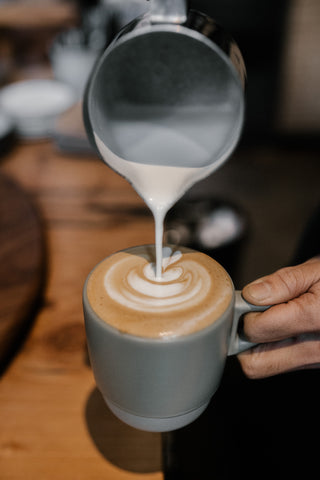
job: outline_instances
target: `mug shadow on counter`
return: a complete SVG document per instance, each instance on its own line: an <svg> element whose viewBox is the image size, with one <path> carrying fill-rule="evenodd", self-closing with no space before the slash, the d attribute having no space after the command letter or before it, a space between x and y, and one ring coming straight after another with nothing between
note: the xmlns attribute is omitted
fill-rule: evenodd
<svg viewBox="0 0 320 480"><path fill-rule="evenodd" d="M85 414L86 423L90 435L96 447L103 456L110 462L120 468L129 471L137 473L148 473L162 471L161 448L161 434L145 432L135 429L125 424L116 418L105 403L101 394L97 388L94 388L87 399Z"/></svg>

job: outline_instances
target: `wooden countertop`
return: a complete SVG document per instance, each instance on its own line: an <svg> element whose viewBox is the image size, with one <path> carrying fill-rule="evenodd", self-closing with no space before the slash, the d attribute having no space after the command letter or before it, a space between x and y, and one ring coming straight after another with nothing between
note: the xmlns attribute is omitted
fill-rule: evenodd
<svg viewBox="0 0 320 480"><path fill-rule="evenodd" d="M23 28L27 29L42 28L60 28L74 25L77 19L76 5L72 2L61 2L57 0L41 0L41 2L36 0L20 0L12 2L5 2L0 4L0 28L19 29Z"/></svg>
<svg viewBox="0 0 320 480"><path fill-rule="evenodd" d="M124 425L109 412L96 388L87 357L81 299L82 287L87 274L98 261L112 252L129 246L154 241L153 220L143 203L128 183L97 159L92 157L65 156L58 153L49 141L19 145L1 162L0 170L14 179L28 192L39 207L44 223L47 253L47 275L43 303L34 319L33 324L22 347L3 374L0 387L0 475L2 480L68 479L87 480L104 479L115 480L146 479L159 480L163 478L161 470L161 438L159 434L144 433Z"/></svg>

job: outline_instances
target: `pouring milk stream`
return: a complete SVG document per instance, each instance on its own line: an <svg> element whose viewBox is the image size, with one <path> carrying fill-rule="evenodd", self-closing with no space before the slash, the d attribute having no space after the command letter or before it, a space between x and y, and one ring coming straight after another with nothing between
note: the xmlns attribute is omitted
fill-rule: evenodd
<svg viewBox="0 0 320 480"><path fill-rule="evenodd" d="M244 114L243 82L245 74L241 53L230 36L225 37L221 48L216 42L223 37L222 31L211 18L198 12L192 11L183 25L170 23L154 23L152 15L147 14L126 27L105 51L95 68L87 87L84 105L84 118L89 137L106 163L129 181L151 210L155 220L156 266L155 277L160 283L162 276L162 246L164 217L172 205L196 182L206 177L224 163L234 150L241 133Z"/></svg>
<svg viewBox="0 0 320 480"><path fill-rule="evenodd" d="M138 120L139 116L130 120L124 119L117 122L119 134L128 141L122 143L123 158L131 158L131 160L125 160L115 155L95 132L95 141L101 155L106 163L128 180L143 199L153 213L155 224L156 261L156 279L160 281L162 274L162 253L163 227L165 215L172 206L193 184L213 172L223 162L224 158L210 158L211 152L215 145L219 146L224 130L224 122L228 122L228 116L232 114L232 111L223 112L215 125L211 125L212 130L207 128L207 116L200 108L198 113L185 117L192 119L185 123L185 131L181 133L181 120L170 119L167 125L158 125L149 118L149 122ZM201 137L201 143L197 138ZM226 151L225 156L230 154Z"/></svg>

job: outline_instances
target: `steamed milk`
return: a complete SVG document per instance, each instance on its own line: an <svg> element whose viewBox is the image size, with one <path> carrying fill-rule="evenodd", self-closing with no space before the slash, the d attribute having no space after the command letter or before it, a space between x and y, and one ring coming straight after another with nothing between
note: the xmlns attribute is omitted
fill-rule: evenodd
<svg viewBox="0 0 320 480"><path fill-rule="evenodd" d="M156 277L161 279L162 269L162 245L164 217L173 204L195 183L219 167L229 155L230 151L224 146L233 143L229 128L232 123L232 109L225 105L212 118L204 108L198 108L197 112L181 110L167 117L163 109L157 114L153 112L153 117L141 107L139 113L130 111L130 121L125 119L121 114L110 120L110 145L111 151L95 132L95 138L96 144L105 162L128 180L150 208L155 219L156 241ZM233 135L238 136L238 129L231 129Z"/></svg>
<svg viewBox="0 0 320 480"><path fill-rule="evenodd" d="M196 100L186 94L185 104L170 105L147 104L130 102L125 99L118 101L107 113L107 127L103 132L104 142L95 131L96 144L104 161L116 171L125 177L130 182L152 211L155 221L156 235L156 276L160 279L162 272L162 245L164 217L173 204L195 183L219 167L230 154L239 136L241 127L238 121L238 114L240 103L236 101L239 85L232 84L228 91L228 99L216 98L207 103Z"/></svg>
<svg viewBox="0 0 320 480"><path fill-rule="evenodd" d="M99 317L107 323L121 332L143 337L163 339L190 334L206 327L211 324L220 317L230 304L233 292L232 283L224 269L213 259L201 253L182 247L165 247L163 253L163 272L161 280L156 279L153 265L155 261L155 250L153 245L130 248L112 255L97 265L91 274L88 282L87 293L90 304Z"/></svg>

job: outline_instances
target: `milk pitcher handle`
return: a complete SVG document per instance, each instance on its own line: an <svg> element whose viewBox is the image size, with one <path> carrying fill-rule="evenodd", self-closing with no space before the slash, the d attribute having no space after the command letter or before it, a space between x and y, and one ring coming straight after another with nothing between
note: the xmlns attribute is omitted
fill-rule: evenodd
<svg viewBox="0 0 320 480"><path fill-rule="evenodd" d="M241 291L235 291L235 301L233 321L230 342L229 346L228 355L236 355L257 345L258 344L250 342L241 336L238 331L240 318L246 313L253 311L261 312L271 307L269 306L258 306L251 304L244 299L242 295Z"/></svg>
<svg viewBox="0 0 320 480"><path fill-rule="evenodd" d="M187 18L186 0L150 0L151 5L150 8L150 15L151 23L166 23L181 24L185 22Z"/></svg>

